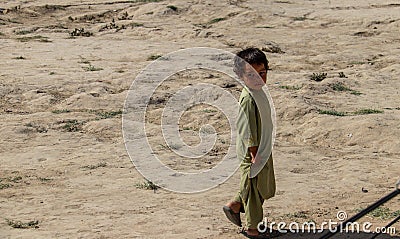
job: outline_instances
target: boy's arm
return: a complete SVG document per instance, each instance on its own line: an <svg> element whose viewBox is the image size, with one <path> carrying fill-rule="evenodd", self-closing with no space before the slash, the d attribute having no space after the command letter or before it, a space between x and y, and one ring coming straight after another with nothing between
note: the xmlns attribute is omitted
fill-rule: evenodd
<svg viewBox="0 0 400 239"><path fill-rule="evenodd" d="M251 163L255 163L256 156L259 142L258 141L257 133L256 113L256 109L254 100L250 97L245 97L240 102L240 106L241 108L238 123L238 130L239 134L243 139L246 143L247 149L251 157Z"/></svg>

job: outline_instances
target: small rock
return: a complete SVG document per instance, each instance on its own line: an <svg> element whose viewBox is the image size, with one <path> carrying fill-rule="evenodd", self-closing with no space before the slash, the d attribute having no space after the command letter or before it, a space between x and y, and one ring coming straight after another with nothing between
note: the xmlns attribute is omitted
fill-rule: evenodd
<svg viewBox="0 0 400 239"><path fill-rule="evenodd" d="M89 94L94 97L98 97L101 95L97 92L90 92Z"/></svg>
<svg viewBox="0 0 400 239"><path fill-rule="evenodd" d="M165 10L160 14L165 15L170 15L177 14L177 11L173 9L169 8Z"/></svg>
<svg viewBox="0 0 400 239"><path fill-rule="evenodd" d="M224 83L222 87L225 88L231 88L236 86L236 84L230 83Z"/></svg>
<svg viewBox="0 0 400 239"><path fill-rule="evenodd" d="M284 53L278 44L272 41L268 42L267 43L266 41L265 46L263 46L261 50L266 52L275 53L280 53L280 54Z"/></svg>

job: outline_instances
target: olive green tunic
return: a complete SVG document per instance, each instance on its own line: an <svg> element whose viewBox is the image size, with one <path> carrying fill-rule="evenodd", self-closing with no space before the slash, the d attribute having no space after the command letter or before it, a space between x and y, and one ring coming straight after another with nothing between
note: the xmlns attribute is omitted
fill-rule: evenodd
<svg viewBox="0 0 400 239"><path fill-rule="evenodd" d="M244 208L247 225L250 228L257 228L258 223L262 221L263 217L263 210L262 205L264 200L274 197L276 189L272 155L271 154L269 159L261 171L253 178L249 178L251 164L251 156L248 147L259 146L262 131L261 120L256 104L254 100L246 88L244 88L241 94L239 101L241 109L237 123L238 132L237 143L237 150L239 159L241 159L240 170L241 174L240 189L234 200L243 204Z"/></svg>

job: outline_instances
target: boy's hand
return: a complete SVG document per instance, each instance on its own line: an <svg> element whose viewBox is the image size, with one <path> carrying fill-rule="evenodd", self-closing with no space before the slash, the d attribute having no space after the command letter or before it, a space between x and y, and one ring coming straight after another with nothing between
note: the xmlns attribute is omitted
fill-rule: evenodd
<svg viewBox="0 0 400 239"><path fill-rule="evenodd" d="M256 155L258 150L258 146L252 146L254 147L250 147L248 148L251 156L251 163L253 163L253 165L256 161Z"/></svg>

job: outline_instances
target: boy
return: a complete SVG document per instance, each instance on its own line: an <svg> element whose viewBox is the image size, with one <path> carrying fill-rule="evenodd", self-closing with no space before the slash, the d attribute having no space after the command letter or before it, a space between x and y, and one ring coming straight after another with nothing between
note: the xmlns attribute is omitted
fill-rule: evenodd
<svg viewBox="0 0 400 239"><path fill-rule="evenodd" d="M234 62L234 70L238 77L243 80L249 89L243 88L239 101L241 110L237 122L238 136L238 156L241 161L240 167L241 175L240 189L233 201L229 202L223 209L228 219L236 225L241 226L240 212L244 213L246 218L247 228L245 232L249 238L256 238L259 236L258 225L263 219L263 210L262 205L264 201L275 195L275 181L273 165L272 154L270 154L263 159L260 159L260 155L257 157L258 148L262 134L265 134L270 131L262 130L268 125L261 125L261 121L260 112L254 99L249 91L259 91L266 82L267 78L268 65L268 61L264 53L260 50L256 48L248 48L237 53ZM264 161L264 166L261 162L261 168L257 175L250 177L251 165L260 164L260 161ZM272 135L264 135L264 137L272 137ZM269 104L268 102L260 102L262 103Z"/></svg>

